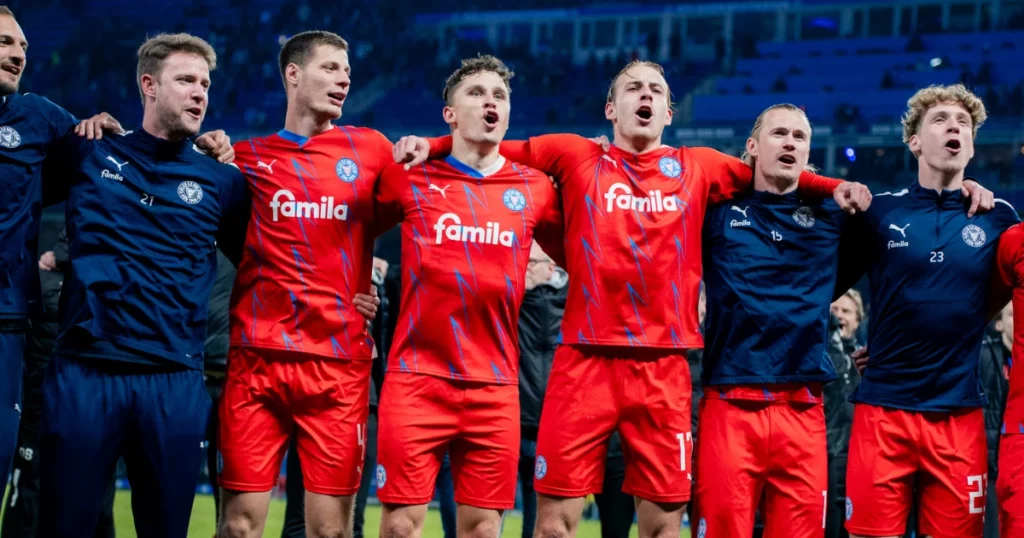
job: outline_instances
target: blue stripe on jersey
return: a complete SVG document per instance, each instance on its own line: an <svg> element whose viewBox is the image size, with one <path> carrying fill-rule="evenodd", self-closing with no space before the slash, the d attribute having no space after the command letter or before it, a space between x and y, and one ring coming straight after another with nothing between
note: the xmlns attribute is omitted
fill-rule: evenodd
<svg viewBox="0 0 1024 538"><path fill-rule="evenodd" d="M841 270L841 281L853 282L866 270L870 281L871 316L868 341L870 361L860 384L851 397L852 401L913 411L947 411L959 408L983 406L985 399L978 374L981 344L986 323L987 293L1000 234L1019 220L1015 211L1006 204L997 204L994 210L967 218L966 201L958 190L939 192L914 184L900 194L875 196L868 212L852 220L848 236L843 238Z"/></svg>
<svg viewBox="0 0 1024 538"><path fill-rule="evenodd" d="M287 130L283 129L277 133L280 137L284 139L292 142L300 146L300 147L306 144L309 140L309 138Z"/></svg>
<svg viewBox="0 0 1024 538"><path fill-rule="evenodd" d="M481 172L477 170L449 155L445 158L445 162L457 170L469 176L477 179L481 179L485 177Z"/></svg>
<svg viewBox="0 0 1024 538"><path fill-rule="evenodd" d="M703 262L707 304L702 379L704 385L767 384L828 381L836 378L832 362L826 354L827 332L831 301L836 279L838 242L846 217L832 200L814 202L802 201L796 193L781 195L764 192L755 192L709 208L703 228Z"/></svg>

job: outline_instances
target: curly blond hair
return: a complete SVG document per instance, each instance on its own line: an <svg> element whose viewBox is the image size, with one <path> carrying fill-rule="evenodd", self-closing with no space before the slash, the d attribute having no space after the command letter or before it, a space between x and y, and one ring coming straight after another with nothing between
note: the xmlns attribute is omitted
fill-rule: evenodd
<svg viewBox="0 0 1024 538"><path fill-rule="evenodd" d="M968 112L972 121L972 139L976 138L978 130L988 117L982 100L969 90L963 84L947 85L932 85L918 91L907 102L908 107L902 118L903 134L903 143L909 143L911 136L918 134L922 121L928 110L939 104L946 103L958 105Z"/></svg>

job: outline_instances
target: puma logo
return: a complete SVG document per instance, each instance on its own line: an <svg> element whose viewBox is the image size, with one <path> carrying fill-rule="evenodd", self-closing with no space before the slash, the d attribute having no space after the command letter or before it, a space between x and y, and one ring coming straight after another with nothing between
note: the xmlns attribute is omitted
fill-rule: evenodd
<svg viewBox="0 0 1024 538"><path fill-rule="evenodd" d="M894 224L890 224L889 226L889 230L894 230L899 232L904 239L906 238L905 231L910 225L910 222L903 227L901 228Z"/></svg>
<svg viewBox="0 0 1024 538"><path fill-rule="evenodd" d="M120 172L123 166L129 164L128 161L123 162L125 163L120 163L115 159L111 156L108 155L105 159L111 162L117 166L119 172Z"/></svg>
<svg viewBox="0 0 1024 538"><path fill-rule="evenodd" d="M747 210L749 209L749 205L741 209L737 206L733 205L731 209L741 213L742 215L743 213L744 218L747 218Z"/></svg>
<svg viewBox="0 0 1024 538"><path fill-rule="evenodd" d="M450 186L451 185L446 185L443 189L438 186L439 185L434 184L430 184L429 186L429 190L435 190L439 192L442 196L442 197L446 199L446 191Z"/></svg>
<svg viewBox="0 0 1024 538"><path fill-rule="evenodd" d="M273 174L272 167L275 162L276 164L276 160L277 159L273 160L268 164L258 160L257 164L257 168L263 168L268 170L268 173Z"/></svg>

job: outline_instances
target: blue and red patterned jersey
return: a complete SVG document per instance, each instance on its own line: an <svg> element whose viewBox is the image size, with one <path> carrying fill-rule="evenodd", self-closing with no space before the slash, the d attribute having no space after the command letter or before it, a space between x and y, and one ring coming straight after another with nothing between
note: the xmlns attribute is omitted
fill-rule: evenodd
<svg viewBox="0 0 1024 538"><path fill-rule="evenodd" d="M533 239L557 259L561 250L562 232L559 198L548 176L536 170L501 158L492 166L480 172L450 157L444 160L431 160L407 172L400 164L387 168L378 185L379 220L392 223L401 222L402 250L402 290L400 312L388 361L389 375L404 372L499 384L517 384L519 355L517 324L525 289L525 275Z"/></svg>
<svg viewBox="0 0 1024 538"><path fill-rule="evenodd" d="M352 306L352 299L357 292L367 293L371 280L373 236L373 190L380 173L393 161L390 142L378 131L356 127L337 127L308 139L287 131L235 144L236 162L247 178L253 201L243 257L237 273L231 304L231 344L237 346L290 350L330 358L370 360L373 344L364 319Z"/></svg>

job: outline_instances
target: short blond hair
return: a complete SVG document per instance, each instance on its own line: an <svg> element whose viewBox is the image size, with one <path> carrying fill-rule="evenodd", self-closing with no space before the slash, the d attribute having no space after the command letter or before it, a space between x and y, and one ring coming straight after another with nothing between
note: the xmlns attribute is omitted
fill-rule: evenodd
<svg viewBox="0 0 1024 538"><path fill-rule="evenodd" d="M972 139L976 138L978 130L988 117L983 101L962 84L946 86L940 85L932 85L918 91L907 102L908 107L902 118L903 134L903 143L909 143L911 137L919 132L922 121L928 110L939 104L946 103L958 105L965 109L971 117L972 123Z"/></svg>
<svg viewBox="0 0 1024 538"><path fill-rule="evenodd" d="M627 73L631 68L644 66L652 68L665 79L665 71L662 65L656 62L648 60L632 60L624 67L620 71L611 81L608 91L606 100L609 104L615 100L615 85L618 79ZM671 92L666 79L666 86L668 106L668 110L674 110L674 105Z"/></svg>
<svg viewBox="0 0 1024 538"><path fill-rule="evenodd" d="M204 59L208 65L211 72L216 69L216 52L210 44L201 38L184 33L175 34L160 34L149 39L140 46L137 52L138 61L137 68L137 82L143 103L145 103L141 80L143 75L158 76L167 57L175 53L187 53L196 55Z"/></svg>
<svg viewBox="0 0 1024 538"><path fill-rule="evenodd" d="M851 288L844 293L842 297L848 297L854 302L856 306L855 310L858 317L858 322L862 322L865 319L866 313L861 293L857 290Z"/></svg>

